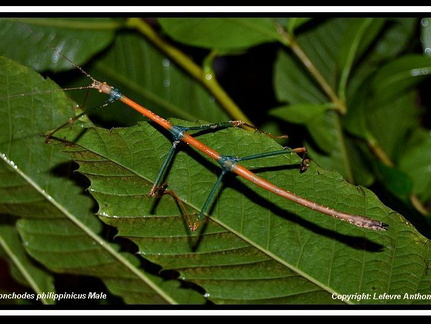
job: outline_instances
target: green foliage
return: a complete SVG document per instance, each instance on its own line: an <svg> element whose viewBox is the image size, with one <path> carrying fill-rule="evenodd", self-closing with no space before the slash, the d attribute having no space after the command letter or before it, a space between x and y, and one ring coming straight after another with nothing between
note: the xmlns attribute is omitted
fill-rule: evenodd
<svg viewBox="0 0 431 324"><path fill-rule="evenodd" d="M200 47L225 51L234 51L239 49L248 48L260 44L277 40L281 38L274 27L274 23L272 19L266 18L192 18L185 19L179 18L165 18L158 20L166 34L178 41L185 44ZM224 36L229 34L229 38Z"/></svg>
<svg viewBox="0 0 431 324"><path fill-rule="evenodd" d="M24 67L7 59L1 59L0 130L0 255L9 263L12 276L26 290L34 293L62 291L55 283L66 274L100 283L112 303L155 304L262 304L429 303L429 299L403 298L414 294L429 295L430 291L428 223L431 179L429 125L423 124L418 103L430 69L427 20L408 18L307 19L283 18L166 18L154 20L151 27L145 20L133 19L50 19L0 20L0 35L9 41L0 43L0 53L32 68ZM75 103L53 83L33 71L76 71L76 67L50 46L58 48L69 60L84 67L95 78L114 85L131 98L178 125L196 125L203 121L216 122L234 118L237 108L246 116L261 116L253 122L262 129L280 132L295 128L301 132L293 138L305 144L313 161L305 173L298 172L299 156L289 154L247 161L243 164L270 181L305 198L348 213L366 216L390 224L387 232L372 232L328 217L277 196L231 175L226 178L203 227L191 233L185 218L198 214L221 169L217 164L182 145L165 180L187 211L186 215L170 194L157 198L147 196L171 144L169 135L120 103L91 111L90 118L97 126L84 118L58 131L49 146L41 136L77 114ZM240 94L227 81L217 82L219 64L244 58L246 70L261 65L252 55L261 48L260 60L273 60L270 76L274 97L265 98L263 106L250 100L250 106L237 105L232 97L257 97L253 87ZM266 135L235 128L200 134L199 139L223 154L242 156L279 150L281 145ZM88 85L92 81L79 72L50 73L64 87ZM87 99L74 95L74 100L90 107L98 107L107 99L96 94ZM370 297L345 300L333 297L350 294ZM385 294L403 296L400 300L374 298ZM46 297L42 303L59 302ZM420 39L424 40L422 53Z"/></svg>

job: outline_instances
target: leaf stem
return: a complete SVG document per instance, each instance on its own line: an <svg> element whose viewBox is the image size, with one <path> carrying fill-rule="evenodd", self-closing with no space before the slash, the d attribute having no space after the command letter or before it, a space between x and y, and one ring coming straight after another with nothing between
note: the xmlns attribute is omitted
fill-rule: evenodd
<svg viewBox="0 0 431 324"><path fill-rule="evenodd" d="M172 59L181 67L194 78L204 85L216 99L228 114L234 119L243 121L252 124L252 123L225 91L220 85L213 74L209 73L200 67L190 59L190 58L177 48L173 46L160 37L160 35L155 32L150 25L140 18L129 18L126 23L126 26L137 30L169 57Z"/></svg>
<svg viewBox="0 0 431 324"><path fill-rule="evenodd" d="M431 221L430 216L431 216L430 212L421 202L416 194L412 193L409 195L409 199L414 208L421 214L425 216L428 223L430 223Z"/></svg>
<svg viewBox="0 0 431 324"><path fill-rule="evenodd" d="M354 182L354 178L346 147L341 122L340 116L346 114L347 110L345 102L339 98L330 85L322 75L292 35L287 32L279 23L276 23L276 27L282 38L282 42L284 45L289 47L296 56L303 64L321 87L324 92L332 103L333 111L337 112L334 117L334 123L339 141L340 151L343 157L346 180L352 183Z"/></svg>
<svg viewBox="0 0 431 324"><path fill-rule="evenodd" d="M372 152L385 166L391 167L395 166L393 162L383 149L374 138L369 138L368 136L367 141L368 146Z"/></svg>
<svg viewBox="0 0 431 324"><path fill-rule="evenodd" d="M276 23L276 27L278 30L282 37L282 43L286 46L288 46L303 64L314 78L331 101L332 101L334 109L340 114L343 115L347 112L346 106L344 101L339 98L330 85L322 75L310 59L307 54L303 51L301 47L293 36L286 32L286 30L278 23Z"/></svg>

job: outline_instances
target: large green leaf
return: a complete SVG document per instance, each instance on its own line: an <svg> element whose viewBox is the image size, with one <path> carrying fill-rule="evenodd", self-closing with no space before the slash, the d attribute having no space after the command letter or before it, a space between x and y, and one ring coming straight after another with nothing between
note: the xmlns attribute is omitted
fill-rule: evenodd
<svg viewBox="0 0 431 324"><path fill-rule="evenodd" d="M75 65L81 65L94 55L106 47L113 39L115 29L120 25L112 19L92 19L62 18L34 18L32 19L0 19L0 37L2 41L0 45L0 54L40 71L48 70L55 71L59 71L75 69ZM58 51L46 49L52 47L58 49Z"/></svg>
<svg viewBox="0 0 431 324"><path fill-rule="evenodd" d="M251 47L263 43L279 40L280 36L277 31L273 20L269 18L173 18L160 18L158 20L165 32L171 37L185 44L213 49L232 50Z"/></svg>
<svg viewBox="0 0 431 324"><path fill-rule="evenodd" d="M100 233L102 227L100 221L91 213L92 201L81 193L81 189L56 174L67 161L65 156L46 144L40 135L65 121L72 116L74 104L51 82L42 78L30 70L3 58L1 60L0 96L1 100L0 143L0 216L5 217L11 215L17 217L16 226L22 240L22 245L30 256L52 271L80 275L90 275L102 279L112 293L123 297L127 303L195 303L200 301L192 291L181 289L176 281L165 281L161 278L142 271L135 256L119 251L119 247L105 240ZM28 95L19 96L20 92Z"/></svg>
<svg viewBox="0 0 431 324"><path fill-rule="evenodd" d="M171 145L169 138L150 124L144 123L135 127L111 129L70 127L57 133L63 148L80 166L79 171L91 180L90 192L99 203L99 216L106 222L118 228L120 236L132 239L139 247L139 254L167 269L178 270L181 278L202 285L209 300L220 303L335 303L337 294L367 294L378 297L382 294L429 293L430 277L426 270L429 259L429 242L399 215L382 204L369 190L347 184L338 174L324 170L313 164L307 172L301 174L297 169L300 159L294 154L250 161L243 165L253 169L266 179L319 203L348 212L371 217L389 223L388 232L374 232L358 228L320 214L267 192L235 177L226 178L222 190L217 197L207 224L196 233L191 233L175 200L169 194L157 199L147 196L165 156ZM187 146L177 154L166 181L191 214L200 209L220 171L216 164L197 154ZM252 133L239 129L228 129L200 136L201 140L210 146L229 155L246 156L257 152L277 150L279 146L265 135ZM360 303L388 303L392 301L369 298ZM403 303L424 302L404 298ZM176 124L191 124L183 121L174 120Z"/></svg>

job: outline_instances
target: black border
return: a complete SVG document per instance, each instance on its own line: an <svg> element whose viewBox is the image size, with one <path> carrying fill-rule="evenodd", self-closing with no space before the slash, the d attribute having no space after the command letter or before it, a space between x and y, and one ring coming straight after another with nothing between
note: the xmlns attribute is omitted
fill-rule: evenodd
<svg viewBox="0 0 431 324"><path fill-rule="evenodd" d="M392 311L400 312L419 311L419 316L425 313L431 317L431 305L378 304L372 305L261 305L169 305L112 305L107 305L0 305L0 313L0 317L17 316L47 316L46 312L53 311L53 315L47 315L53 317L61 316L62 311L70 315L69 311L76 311L76 316L82 317L81 310L85 314L101 316L115 316L110 313L103 315L103 311L113 311L120 315L135 315L163 317L180 316L184 317L192 315L198 319L206 316L201 311L209 311L208 316L243 316L245 312L250 312L249 316L261 316L273 311L275 316L288 316L297 317L321 315L326 312L323 316L333 316L341 313L336 317L367 315L391 315ZM431 6L427 6L430 11L400 12L381 12L365 11L339 12L335 11L319 12L291 12L287 11L277 12L273 11L251 12L239 12L225 10L221 12L175 12L168 9L172 6L166 5L167 12L149 11L130 11L116 12L104 11L104 6L100 6L101 12L88 12L82 11L87 6L54 6L58 8L64 7L65 11L29 12L29 5L15 6L15 8L22 7L24 11L2 11L2 8L11 6L0 6L0 17L104 17L128 17L132 16L149 17L323 17L424 17L431 13ZM359 6L318 6L321 7L342 8L352 7L352 9L365 6L362 2ZM15 311L17 315L1 314L2 310ZM389 8L394 7L400 8L404 6L383 6L379 10L383 7ZM52 8L52 5L40 6L33 7ZM413 5L408 7L425 7L422 5ZM233 6L219 6L225 9ZM81 8L73 12L72 8ZM138 8L134 4L129 7ZM162 7L164 6L155 4L154 6ZM271 5L260 6L266 8ZM126 4L118 7L127 7ZM299 5L304 8L308 5ZM282 6L286 9L290 6ZM154 312L160 313L155 316ZM196 6L204 8L207 6ZM91 6L93 9L98 6ZM220 311L220 315L215 314ZM246 8L250 6L242 6Z"/></svg>

